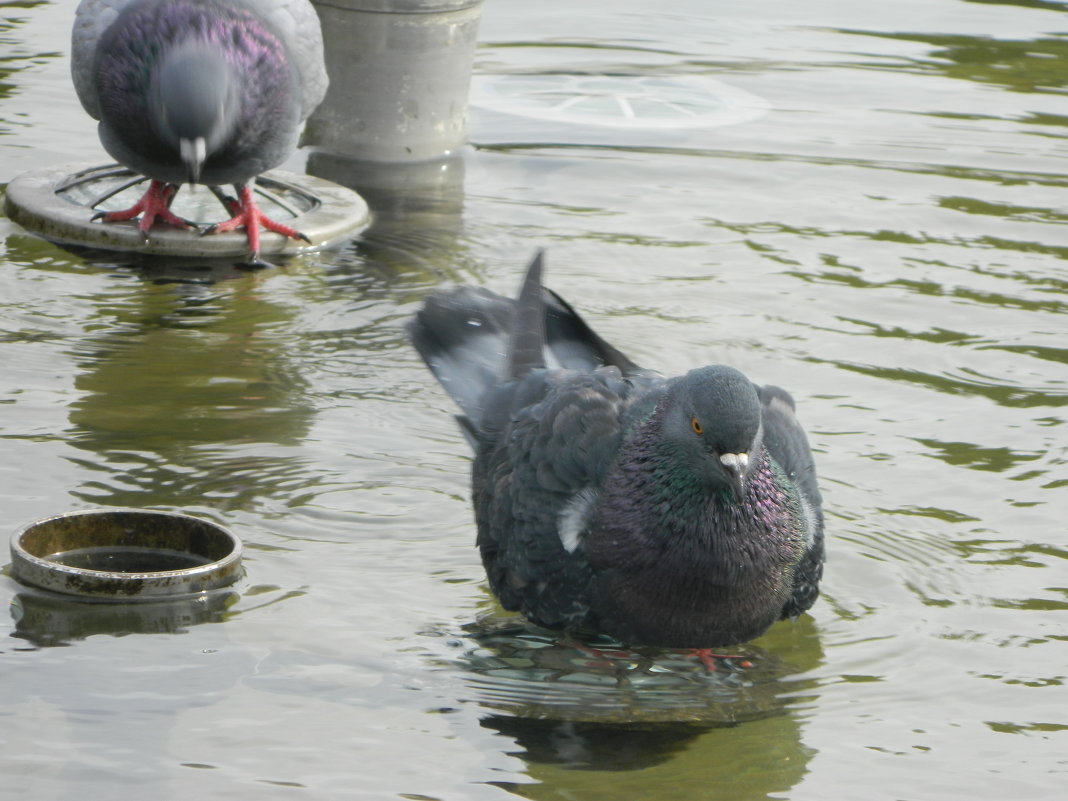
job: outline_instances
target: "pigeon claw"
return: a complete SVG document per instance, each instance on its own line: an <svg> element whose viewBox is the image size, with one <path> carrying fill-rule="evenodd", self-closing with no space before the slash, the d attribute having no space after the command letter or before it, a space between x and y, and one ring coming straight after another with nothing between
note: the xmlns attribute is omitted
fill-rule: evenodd
<svg viewBox="0 0 1068 801"><path fill-rule="evenodd" d="M162 222L185 230L199 230L195 224L176 215L170 211L170 205L178 189L176 185L153 180L139 201L129 208L110 212L98 211L91 218L92 222L101 221L105 223L132 220L139 216L138 225L142 240L146 245L149 240L148 232L156 222Z"/></svg>
<svg viewBox="0 0 1068 801"><path fill-rule="evenodd" d="M201 232L202 236L229 232L244 227L248 240L250 259L246 266L257 268L271 265L259 259L260 245L260 228L271 231L292 239L298 239L311 244L310 238L293 228L267 217L255 202L251 186L246 184L237 186L239 196L237 200L227 204L231 209L232 217L228 220L212 225Z"/></svg>

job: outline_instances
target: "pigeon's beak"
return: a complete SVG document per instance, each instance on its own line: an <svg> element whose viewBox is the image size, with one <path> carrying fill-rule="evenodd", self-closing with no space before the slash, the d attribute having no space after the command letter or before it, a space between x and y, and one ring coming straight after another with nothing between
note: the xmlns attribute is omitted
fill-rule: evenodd
<svg viewBox="0 0 1068 801"><path fill-rule="evenodd" d="M201 172L206 156L206 140L202 136L194 139L183 138L179 140L180 151L181 157L187 168L189 177L189 182L195 184L199 182Z"/></svg>
<svg viewBox="0 0 1068 801"><path fill-rule="evenodd" d="M736 498L741 500L744 494L744 484L748 466L748 453L725 453L720 455L719 459L725 470L729 483Z"/></svg>

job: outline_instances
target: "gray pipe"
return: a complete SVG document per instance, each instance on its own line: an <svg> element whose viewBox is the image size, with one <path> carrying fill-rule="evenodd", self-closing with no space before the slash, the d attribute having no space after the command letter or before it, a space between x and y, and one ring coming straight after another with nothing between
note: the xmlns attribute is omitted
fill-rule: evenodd
<svg viewBox="0 0 1068 801"><path fill-rule="evenodd" d="M321 18L330 87L324 101L306 123L303 143L356 159L383 162L425 161L447 155L466 141L468 92L483 0L311 0Z"/></svg>

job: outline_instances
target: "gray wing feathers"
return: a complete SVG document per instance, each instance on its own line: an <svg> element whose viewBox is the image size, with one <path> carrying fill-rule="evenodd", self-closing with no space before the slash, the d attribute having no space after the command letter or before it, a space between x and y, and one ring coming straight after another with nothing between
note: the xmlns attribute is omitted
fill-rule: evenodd
<svg viewBox="0 0 1068 801"><path fill-rule="evenodd" d="M245 3L266 20L284 38L300 74L302 87L301 121L305 120L324 98L329 82L323 60L323 42L320 20L315 10L308 0L257 0Z"/></svg>
<svg viewBox="0 0 1068 801"><path fill-rule="evenodd" d="M451 291L433 294L408 325L409 337L429 368L461 408L475 431L481 430L487 392L504 380L503 370L514 304L484 289L461 287Z"/></svg>
<svg viewBox="0 0 1068 801"><path fill-rule="evenodd" d="M87 112L95 119L99 120L100 115L99 103L93 83L93 74L96 57L97 44L103 34L125 7L136 0L82 0L76 11L72 35L71 68L73 82L80 101Z"/></svg>
<svg viewBox="0 0 1068 801"><path fill-rule="evenodd" d="M807 531L805 551L795 569L793 588L782 610L782 618L793 618L810 608L818 596L824 561L824 521L813 456L803 429L795 416L793 399L786 391L774 386L765 386L758 388L762 405L765 444L769 452L800 490Z"/></svg>
<svg viewBox="0 0 1068 801"><path fill-rule="evenodd" d="M813 505L818 506L821 500L816 478L815 465L805 432L796 418L793 398L784 390L776 386L766 385L758 388L761 401L765 444L770 454L785 471L791 480L795 482Z"/></svg>
<svg viewBox="0 0 1068 801"><path fill-rule="evenodd" d="M558 627L581 621L588 609L586 595L592 570L581 546L604 474L619 447L621 410L629 386L614 366L583 374L568 370L536 371L514 383L528 386L516 393L501 389L503 397L535 396L541 399L529 405L522 401L500 416L507 421L492 442L487 442L476 458L474 470L474 503L479 525L478 542L492 586L506 609L519 610L543 625Z"/></svg>

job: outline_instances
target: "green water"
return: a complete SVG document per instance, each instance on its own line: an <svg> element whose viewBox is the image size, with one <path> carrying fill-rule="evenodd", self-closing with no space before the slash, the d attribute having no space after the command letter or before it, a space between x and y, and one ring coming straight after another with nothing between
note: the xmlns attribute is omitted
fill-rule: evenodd
<svg viewBox="0 0 1068 801"><path fill-rule="evenodd" d="M148 619L115 611L76 627L79 608L36 610L8 578L0 586L12 612L0 650L1 797L544 799L1059 799L1064 793L1068 731L1066 694L1068 329L1065 9L1061 3L909 0L890 4L681 1L665 9L627 0L583 6L494 0L485 5L469 118L472 146L436 178L367 185L376 223L339 248L256 273L65 251L0 218L0 505L11 528L77 507L126 506L183 510L221 522L245 541L245 577L226 606ZM822 598L798 623L783 622L741 651L754 665L704 674L679 655L616 654L600 660L506 621L489 599L476 551L467 484L469 455L446 397L404 341L403 323L431 290L461 280L512 293L528 257L548 248L548 282L630 357L671 374L719 361L791 390L814 448L827 512L828 558ZM0 26L0 182L30 168L105 157L70 85L67 38L75 1L7 4ZM522 116L486 104L501 75L514 78L507 90L585 76L713 79L761 99L745 122L670 130Z"/></svg>

